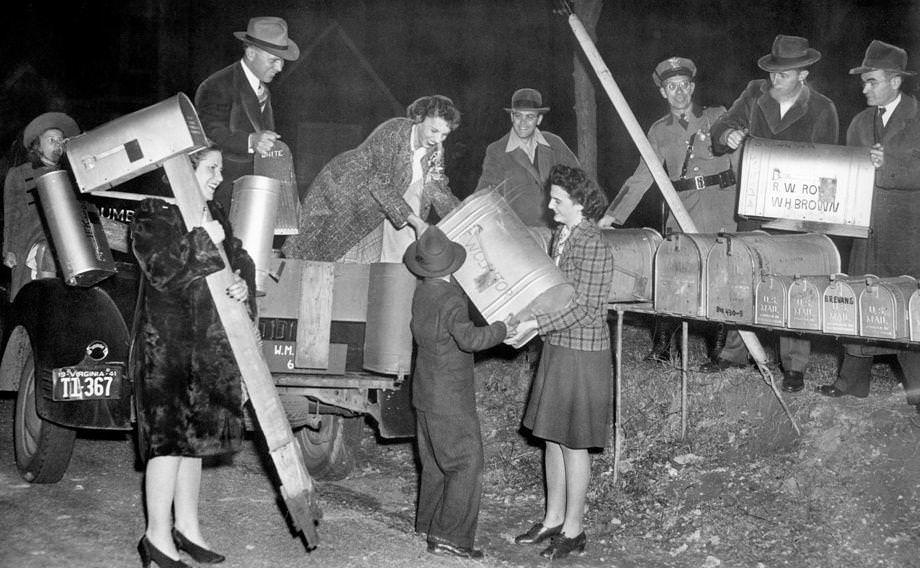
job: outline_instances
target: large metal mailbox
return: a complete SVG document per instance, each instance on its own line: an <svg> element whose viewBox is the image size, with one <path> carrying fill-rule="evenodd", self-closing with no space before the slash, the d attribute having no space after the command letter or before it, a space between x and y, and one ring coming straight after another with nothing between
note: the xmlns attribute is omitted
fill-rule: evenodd
<svg viewBox="0 0 920 568"><path fill-rule="evenodd" d="M920 341L920 288L911 294L908 304L908 315L910 330L910 341L915 342Z"/></svg>
<svg viewBox="0 0 920 568"><path fill-rule="evenodd" d="M206 147L207 139L194 107L186 95L180 93L171 98L109 122L97 128L68 140L65 149L75 177L81 191L86 192L107 189L159 167L166 159Z"/></svg>
<svg viewBox="0 0 920 568"><path fill-rule="evenodd" d="M846 274L830 274L822 295L822 332L827 334L855 336L859 334L859 323L858 300L859 296L866 285L865 278L850 279Z"/></svg>
<svg viewBox="0 0 920 568"><path fill-rule="evenodd" d="M840 255L830 238L821 234L805 234L773 235L760 231L748 233L727 234L717 238L708 255L706 264L707 276L707 287L706 314L709 319L754 324L754 299L757 284L765 273L792 276L807 274L840 272Z"/></svg>
<svg viewBox="0 0 920 568"><path fill-rule="evenodd" d="M777 219L765 224L766 228L820 232L866 238L869 226L875 171L866 148L764 139L752 137L746 141L743 153L739 186L739 215Z"/></svg>
<svg viewBox="0 0 920 568"><path fill-rule="evenodd" d="M858 300L860 327L859 336L889 339L905 339L909 337L908 316L908 305L910 297L917 289L917 280L910 276L902 276L886 278L879 278L872 275L865 275L866 287L860 294Z"/></svg>
<svg viewBox="0 0 920 568"><path fill-rule="evenodd" d="M654 257L663 237L658 232L649 228L639 229L602 229L602 236L610 249L614 259L613 278L609 298L609 302L647 302L653 299L653 277Z"/></svg>
<svg viewBox="0 0 920 568"><path fill-rule="evenodd" d="M675 315L702 316L706 314L707 272L705 266L709 251L719 237L713 234L673 233L668 235L660 245L654 259L654 307L656 311Z"/></svg>

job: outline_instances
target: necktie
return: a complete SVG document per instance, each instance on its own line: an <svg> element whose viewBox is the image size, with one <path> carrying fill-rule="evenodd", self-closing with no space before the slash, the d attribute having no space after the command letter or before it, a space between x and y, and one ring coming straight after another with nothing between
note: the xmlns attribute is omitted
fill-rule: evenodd
<svg viewBox="0 0 920 568"><path fill-rule="evenodd" d="M261 111L264 110L265 105L268 100L269 96L268 90L261 81L257 90L257 95Z"/></svg>
<svg viewBox="0 0 920 568"><path fill-rule="evenodd" d="M679 124L685 129L687 129L689 122L687 119L685 114L681 114L679 118Z"/></svg>
<svg viewBox="0 0 920 568"><path fill-rule="evenodd" d="M884 132L884 126L883 117L885 113L885 107L879 105L876 109L874 124L874 143L878 144L881 140Z"/></svg>

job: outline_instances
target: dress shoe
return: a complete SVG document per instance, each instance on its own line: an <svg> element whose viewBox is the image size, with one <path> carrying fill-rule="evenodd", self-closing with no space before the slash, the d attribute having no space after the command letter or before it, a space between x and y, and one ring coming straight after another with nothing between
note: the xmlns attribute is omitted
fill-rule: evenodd
<svg viewBox="0 0 920 568"><path fill-rule="evenodd" d="M711 360L705 363L698 368L698 372L710 374L723 371L732 368L744 368L748 367L748 363L738 363L720 358L714 361Z"/></svg>
<svg viewBox="0 0 920 568"><path fill-rule="evenodd" d="M172 528L172 537L177 549L184 551L190 555L197 563L214 564L225 561L225 556L204 548L187 539L178 529Z"/></svg>
<svg viewBox="0 0 920 568"><path fill-rule="evenodd" d="M550 546L545 549L540 553L542 557L550 559L559 559L568 557L572 553L579 555L583 554L586 546L586 536L584 530L580 534L572 538L567 537L561 533L553 537Z"/></svg>
<svg viewBox="0 0 920 568"><path fill-rule="evenodd" d="M834 398L846 396L853 396L859 398L866 398L866 395L861 396L852 394L839 389L835 385L832 384L828 385L821 385L816 387L815 391L820 394L825 396Z"/></svg>
<svg viewBox="0 0 920 568"><path fill-rule="evenodd" d="M177 559L172 559L153 545L145 535L141 539L138 544L138 550L141 560L143 568L148 568L153 561L159 568L191 568L189 565Z"/></svg>
<svg viewBox="0 0 920 568"><path fill-rule="evenodd" d="M431 542L430 540L427 545L428 552L433 554L463 558L476 559L480 559L484 557L483 551L472 547L464 547L452 544L442 541Z"/></svg>
<svg viewBox="0 0 920 568"><path fill-rule="evenodd" d="M561 533L562 528L561 524L554 527L545 527L540 521L531 527L528 531L520 535L516 536L514 540L516 544L536 544Z"/></svg>
<svg viewBox="0 0 920 568"><path fill-rule="evenodd" d="M802 391L804 388L804 375L802 372L794 371L784 371L783 375L782 390L786 392L795 393Z"/></svg>

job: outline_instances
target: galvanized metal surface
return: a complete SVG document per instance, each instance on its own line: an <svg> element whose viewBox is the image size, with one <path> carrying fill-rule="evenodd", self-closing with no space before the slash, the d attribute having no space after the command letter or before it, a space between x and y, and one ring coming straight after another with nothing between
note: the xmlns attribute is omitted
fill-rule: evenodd
<svg viewBox="0 0 920 568"><path fill-rule="evenodd" d="M655 230L648 228L638 229L602 229L602 235L613 255L614 263L612 283L608 302L644 302L651 301L653 294L653 275L655 254L662 241L661 235Z"/></svg>
<svg viewBox="0 0 920 568"><path fill-rule="evenodd" d="M275 219L280 198L281 184L279 180L261 175L246 175L239 178L233 182L232 204L229 216L234 235L242 241L243 246L255 263L256 274L255 281L257 291L264 292L264 282L270 270Z"/></svg>
<svg viewBox="0 0 920 568"><path fill-rule="evenodd" d="M74 286L90 286L114 274L116 270L114 261L96 207L90 204L83 204L77 200L69 175L66 170L56 170L43 175L36 179L38 197L46 222L51 234L51 240L66 283Z"/></svg>
<svg viewBox="0 0 920 568"><path fill-rule="evenodd" d="M706 305L708 281L705 267L709 251L719 237L714 234L674 233L667 236L659 246L654 259L654 300L655 310L664 313L696 317L708 314Z"/></svg>
<svg viewBox="0 0 920 568"><path fill-rule="evenodd" d="M363 365L365 369L385 374L406 374L411 370L412 338L410 326L412 301L418 279L401 263L375 263L370 265Z"/></svg>

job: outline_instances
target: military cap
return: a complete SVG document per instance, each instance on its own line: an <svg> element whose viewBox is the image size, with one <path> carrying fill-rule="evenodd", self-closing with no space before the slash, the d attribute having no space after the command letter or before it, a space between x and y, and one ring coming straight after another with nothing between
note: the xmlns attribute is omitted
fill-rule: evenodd
<svg viewBox="0 0 920 568"><path fill-rule="evenodd" d="M696 71L696 66L690 59L681 57L672 57L663 61L657 65L653 74L653 79L657 87L660 88L665 80L671 77L680 75L688 77L691 81L695 79Z"/></svg>

